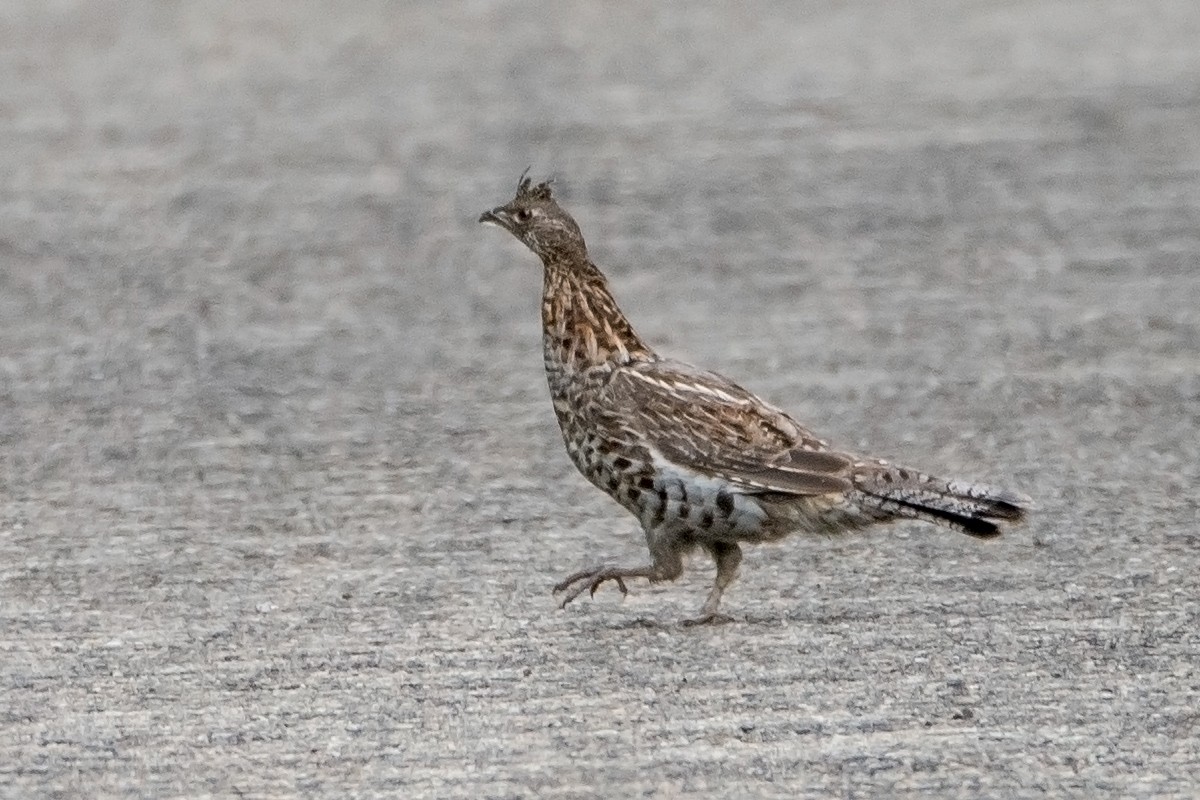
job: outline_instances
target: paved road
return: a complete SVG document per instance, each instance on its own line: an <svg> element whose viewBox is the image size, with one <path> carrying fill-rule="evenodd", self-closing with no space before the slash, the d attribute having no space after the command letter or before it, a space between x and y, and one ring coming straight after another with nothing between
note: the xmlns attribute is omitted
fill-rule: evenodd
<svg viewBox="0 0 1200 800"><path fill-rule="evenodd" d="M1194 797L1200 785L1200 533L1200 6L1193 2L756 4L741 11L673 11L635 3L385 3L151 2L65 1L0 9L0 794L40 797ZM1031 492L1040 506L1030 526L993 544L915 525L862 538L797 540L751 552L727 604L739 623L694 631L675 624L701 602L712 567L699 561L681 582L555 609L547 588L565 573L600 560L635 561L644 556L632 520L569 469L544 392L538 341L538 266L512 239L474 224L480 209L506 200L524 166L554 175L640 332L667 352L732 374L839 444Z"/></svg>

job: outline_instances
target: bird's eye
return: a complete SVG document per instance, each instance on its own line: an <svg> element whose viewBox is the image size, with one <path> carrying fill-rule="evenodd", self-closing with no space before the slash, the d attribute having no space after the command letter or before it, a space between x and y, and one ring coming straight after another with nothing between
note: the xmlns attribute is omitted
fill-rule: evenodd
<svg viewBox="0 0 1200 800"><path fill-rule="evenodd" d="M519 223L525 223L529 222L533 215L531 209L520 209L514 213L514 219Z"/></svg>

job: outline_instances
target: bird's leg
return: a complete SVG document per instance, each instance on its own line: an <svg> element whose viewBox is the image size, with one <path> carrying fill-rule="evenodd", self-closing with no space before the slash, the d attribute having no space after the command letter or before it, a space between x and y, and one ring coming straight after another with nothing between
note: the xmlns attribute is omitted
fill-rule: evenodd
<svg viewBox="0 0 1200 800"><path fill-rule="evenodd" d="M736 543L716 542L704 545L712 555L717 565L717 572L714 584L702 608L699 616L685 621L685 625L715 624L733 621L729 616L718 613L719 604L724 591L735 579L742 557L742 551Z"/></svg>
<svg viewBox="0 0 1200 800"><path fill-rule="evenodd" d="M675 537L655 534L646 534L654 560L650 565L629 568L613 567L602 567L578 571L554 586L554 593L566 592L560 603L560 609L588 590L593 597L599 587L607 581L614 581L623 595L629 593L624 580L631 578L646 578L651 582L677 579L683 570L682 555L679 548L679 540Z"/></svg>

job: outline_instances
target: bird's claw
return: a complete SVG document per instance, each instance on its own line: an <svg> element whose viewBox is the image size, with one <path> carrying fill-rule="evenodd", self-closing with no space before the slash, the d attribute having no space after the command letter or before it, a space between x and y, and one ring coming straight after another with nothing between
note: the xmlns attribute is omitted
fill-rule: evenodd
<svg viewBox="0 0 1200 800"><path fill-rule="evenodd" d="M598 589L607 581L614 581L623 596L628 594L628 589L622 573L606 567L578 572L568 577L556 585L553 590L555 594L571 590L563 597L559 608L563 608L586 590L589 591L589 596L594 598Z"/></svg>
<svg viewBox="0 0 1200 800"><path fill-rule="evenodd" d="M599 577L593 581L590 587L590 596L593 597L600 586L607 580L614 580L623 596L628 594L628 590L621 576L617 575L609 577Z"/></svg>

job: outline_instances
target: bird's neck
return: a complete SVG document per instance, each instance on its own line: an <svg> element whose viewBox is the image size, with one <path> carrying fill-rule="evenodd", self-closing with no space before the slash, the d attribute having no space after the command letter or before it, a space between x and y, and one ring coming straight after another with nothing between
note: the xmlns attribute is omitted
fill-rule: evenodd
<svg viewBox="0 0 1200 800"><path fill-rule="evenodd" d="M548 368L553 364L579 369L610 364L621 364L654 356L651 348L642 341L618 306L608 287L606 277L589 261L569 264L545 263L542 315L545 354Z"/></svg>

